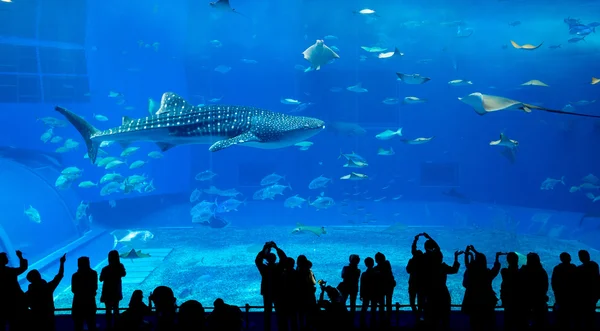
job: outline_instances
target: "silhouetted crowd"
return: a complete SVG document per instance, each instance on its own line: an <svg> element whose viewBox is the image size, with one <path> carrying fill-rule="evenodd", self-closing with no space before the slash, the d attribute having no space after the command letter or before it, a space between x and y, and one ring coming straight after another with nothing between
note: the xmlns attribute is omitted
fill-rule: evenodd
<svg viewBox="0 0 600 331"><path fill-rule="evenodd" d="M504 330L595 330L595 309L600 296L600 274L598 265L585 250L579 251L580 266L574 265L568 252L560 254L560 263L554 269L550 280L536 252L527 254L525 264L519 268L519 256L515 253L496 253L492 268L488 267L486 256L470 245L463 251L455 251L452 265L445 264L440 246L426 233L416 235L411 247L412 256L405 269L409 275L408 291L416 328L426 330L447 330L450 326L451 296L446 284L448 275L457 274L460 268L459 258L463 254L465 270L462 283L465 290L461 311L469 317L471 331L493 331L497 324L495 310L500 298L504 312ZM340 283L334 286L316 278L312 270L312 262L301 254L295 261L273 242L267 242L256 257L255 263L261 276L260 292L264 305L264 330L270 331L274 311L278 331L317 330L354 330L358 299L362 302L359 314L359 329L389 329L392 324L392 296L397 285L390 263L381 252L364 260L365 268L361 273L359 255L350 255L348 264L342 268ZM213 311L207 315L202 304L194 300L187 301L178 306L172 288L160 286L150 293L146 304L141 290L134 291L125 312L120 313L120 303L123 299L122 280L126 273L118 252L114 250L108 253L108 265L102 269L100 276L91 268L88 256L77 259L78 269L71 277L71 290L73 294L72 317L76 331L97 329L96 319L98 280L102 283L100 302L105 304L107 330L124 331L197 331L201 330L238 331L246 328L242 312L239 307L227 304L221 299L215 299ZM28 269L28 262L18 250L19 267L9 267L7 253L0 253L0 330L27 330L56 331L55 319L54 292L63 278L66 255L61 256L58 274L51 280L44 280L38 270L30 270L25 277L30 283L27 290L23 292L17 278ZM552 327L548 322L548 293L550 285L555 294L554 312L556 323ZM499 299L492 287L492 282L500 273L502 280ZM422 251L417 247L420 236L426 239ZM506 255L507 267L502 268L499 258ZM153 323L146 319L154 314Z"/></svg>

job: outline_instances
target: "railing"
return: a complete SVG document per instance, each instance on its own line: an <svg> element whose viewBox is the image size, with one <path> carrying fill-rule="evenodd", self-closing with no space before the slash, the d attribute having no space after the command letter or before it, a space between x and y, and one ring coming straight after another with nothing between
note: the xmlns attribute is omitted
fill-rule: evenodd
<svg viewBox="0 0 600 331"><path fill-rule="evenodd" d="M238 307L242 308L243 307L247 313L253 310L264 311L264 306L252 306L248 304L243 305ZM401 304L398 302L392 305L394 306L396 312L402 309L407 309L411 307L409 304ZM56 308L55 311L58 312L71 312L73 308ZM463 307L459 304L452 304L451 309L455 311ZM203 306L206 311L210 311L214 310L214 307L209 307ZM495 310L502 310L505 308L501 305L495 307ZM106 308L97 308L97 311L106 312ZM362 308L361 303L356 305L358 311ZM553 306L549 306L548 309L553 311L554 307ZM128 308L119 308L120 311L124 311ZM347 309L351 307L350 305L346 305ZM600 306L597 306L596 309L599 310ZM152 309L154 312L154 307Z"/></svg>

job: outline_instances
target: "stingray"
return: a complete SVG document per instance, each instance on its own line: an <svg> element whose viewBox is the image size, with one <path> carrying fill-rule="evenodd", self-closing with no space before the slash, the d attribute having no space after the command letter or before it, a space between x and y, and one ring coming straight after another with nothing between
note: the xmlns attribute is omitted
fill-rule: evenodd
<svg viewBox="0 0 600 331"><path fill-rule="evenodd" d="M306 226L299 223L297 223L297 227L292 230L292 233L296 233L294 234L308 232L315 234L317 236L319 236L327 233L325 227L313 226Z"/></svg>
<svg viewBox="0 0 600 331"><path fill-rule="evenodd" d="M600 118L600 115L594 115L570 112L569 111L549 109L544 107L528 104L518 101L498 96L486 95L479 92L474 92L465 97L458 97L459 100L473 108L477 114L482 115L493 112L509 110L520 110L529 113L533 110L537 110L560 114L579 116L585 117Z"/></svg>
<svg viewBox="0 0 600 331"><path fill-rule="evenodd" d="M534 45L528 44L520 45L515 42L512 40L510 41L513 47L517 49L530 50L534 50L538 48L543 45L544 42L543 42L536 46Z"/></svg>
<svg viewBox="0 0 600 331"><path fill-rule="evenodd" d="M304 59L311 63L311 68L315 70L320 70L321 66L325 65L334 59L341 58L332 49L325 45L323 40L316 40L316 43L307 48L303 53Z"/></svg>
<svg viewBox="0 0 600 331"><path fill-rule="evenodd" d="M600 78L592 77L591 82L592 85L595 85L599 83L600 82Z"/></svg>
<svg viewBox="0 0 600 331"><path fill-rule="evenodd" d="M233 12L241 15L247 17L247 16L239 12L235 9L231 7L229 0L216 0L218 1L208 3L210 6L218 10L226 12Z"/></svg>
<svg viewBox="0 0 600 331"><path fill-rule="evenodd" d="M510 139L503 133L500 134L500 138L499 140L491 141L488 145L495 146L502 146L513 149L517 147L518 145L518 141Z"/></svg>
<svg viewBox="0 0 600 331"><path fill-rule="evenodd" d="M131 249L129 252L124 253L120 254L120 256L121 258L134 259L146 258L151 257L150 254L144 253L140 250Z"/></svg>
<svg viewBox="0 0 600 331"><path fill-rule="evenodd" d="M523 86L537 86L548 87L550 86L544 83L539 80L534 79L526 82L520 85Z"/></svg>
<svg viewBox="0 0 600 331"><path fill-rule="evenodd" d="M405 74L397 72L398 79L403 81L404 83L409 84L423 84L431 80L430 78L421 76L420 74Z"/></svg>

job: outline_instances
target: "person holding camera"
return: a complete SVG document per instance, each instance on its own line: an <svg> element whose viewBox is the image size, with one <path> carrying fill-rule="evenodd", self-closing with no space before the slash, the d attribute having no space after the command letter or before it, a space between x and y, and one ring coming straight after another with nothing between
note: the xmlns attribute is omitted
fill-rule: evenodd
<svg viewBox="0 0 600 331"><path fill-rule="evenodd" d="M465 253L459 250L454 252L454 261L451 267L443 261L443 255L438 244L426 233L422 234L427 240L424 245L425 249L424 258L424 272L425 274L423 286L423 295L425 303L423 308L424 320L428 328L434 330L441 329L445 330L449 329L450 322L451 302L451 297L447 285L447 275L458 273L460 266L458 259L460 255Z"/></svg>
<svg viewBox="0 0 600 331"><path fill-rule="evenodd" d="M416 247L420 237L425 235L423 233L419 233L414 238L411 249L412 258L407 262L406 270L409 275L408 285L409 301L410 306L415 318L415 323L419 323L421 320L424 301L423 294L423 284L425 275L424 272L424 253Z"/></svg>
<svg viewBox="0 0 600 331"><path fill-rule="evenodd" d="M476 251L473 245L466 246L464 259L466 269L463 279L463 286L465 290L462 306L462 312L468 315L472 331L482 331L493 330L495 323L495 308L498 300L492 286L492 282L498 275L500 271L500 267L499 257L506 253L497 252L495 256L495 261L492 269L487 269L487 260L485 255Z"/></svg>
<svg viewBox="0 0 600 331"><path fill-rule="evenodd" d="M264 330L269 331L271 330L271 323L273 307L277 305L278 298L277 297L278 284L281 277L282 272L280 264L276 262L278 256L280 261L285 261L287 258L286 254L280 249L277 246L275 242L270 241L265 243L262 250L257 255L255 259L255 263L261 276L261 284L260 293L263 297L264 311ZM271 248L277 250L277 255L271 252Z"/></svg>

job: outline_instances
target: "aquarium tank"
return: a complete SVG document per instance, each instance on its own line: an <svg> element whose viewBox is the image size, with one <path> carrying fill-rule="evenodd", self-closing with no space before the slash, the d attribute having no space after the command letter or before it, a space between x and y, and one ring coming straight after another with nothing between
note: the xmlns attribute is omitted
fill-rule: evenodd
<svg viewBox="0 0 600 331"><path fill-rule="evenodd" d="M577 250L586 249L598 260L600 217L600 158L596 148L600 138L600 68L599 3L591 1L563 2L521 1L382 1L248 0L128 1L0 0L0 173L1 193L0 244L14 266L18 261L14 252L18 249L48 279L57 272L59 257L67 253L66 275L55 295L57 308L71 307L70 277L79 256L89 256L96 271L106 265L108 251L118 250L128 273L123 282L124 301L138 288L147 295L160 284L173 288L178 304L193 298L209 307L218 296L233 304L261 306L260 277L254 261L266 241L275 241L289 257L307 256L316 277L336 286L351 253L364 259L382 251L391 263L397 284L393 302L408 303L406 266L414 236L426 232L440 244L446 262L451 264L453 253L472 244L492 262L496 252L517 252L524 264L526 254L537 251L550 274L561 252L570 252L576 262ZM454 304L463 301L462 268L447 279ZM499 291L500 276L493 287Z"/></svg>

